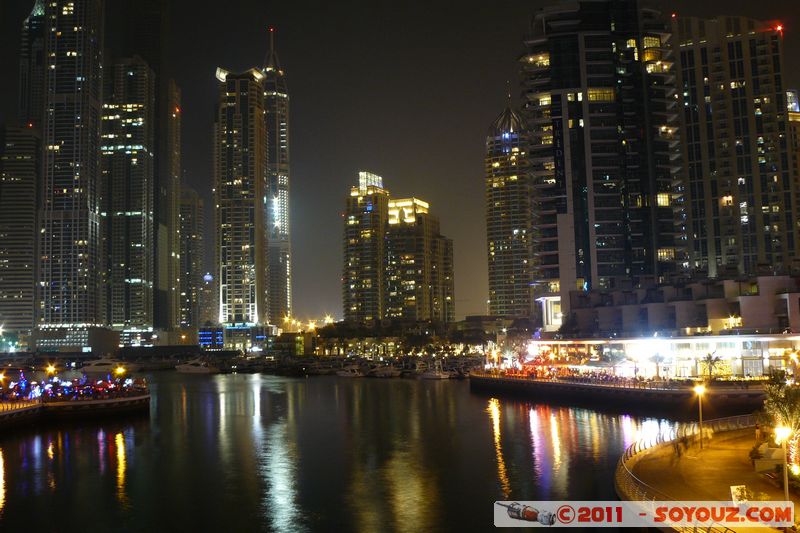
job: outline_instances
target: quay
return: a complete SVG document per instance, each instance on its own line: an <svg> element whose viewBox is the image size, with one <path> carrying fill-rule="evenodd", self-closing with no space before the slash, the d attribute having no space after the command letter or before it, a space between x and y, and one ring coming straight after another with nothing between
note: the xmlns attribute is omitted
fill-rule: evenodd
<svg viewBox="0 0 800 533"><path fill-rule="evenodd" d="M146 394L100 399L55 401L27 400L8 402L4 401L0 402L0 429L44 420L85 418L142 411L149 409L150 401L150 393Z"/></svg>
<svg viewBox="0 0 800 533"><path fill-rule="evenodd" d="M478 372L472 372L470 376L470 386L472 390L485 392L514 394L531 399L550 400L554 399L570 402L594 402L601 401L605 404L631 407L640 405L670 408L676 407L687 408L696 402L696 395L692 387L684 383L675 383L652 381L641 382L607 383L588 380L584 381L561 378L546 379ZM747 387L713 383L706 388L707 404L711 409L715 406L725 411L748 412L760 407L765 399L765 391L761 385L751 385Z"/></svg>

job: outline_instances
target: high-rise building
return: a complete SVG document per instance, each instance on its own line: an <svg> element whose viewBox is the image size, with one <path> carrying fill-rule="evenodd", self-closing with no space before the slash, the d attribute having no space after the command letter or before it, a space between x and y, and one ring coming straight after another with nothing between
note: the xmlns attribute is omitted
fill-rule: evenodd
<svg viewBox="0 0 800 533"><path fill-rule="evenodd" d="M520 61L524 104L522 112L531 135L529 154L533 194L534 295L541 303L544 330L554 330L561 324L561 313L569 313L569 291L610 288L627 284L639 286L661 282L675 272L683 257L674 207L678 152L676 104L669 32L661 14L630 0L603 0L560 4L545 8L534 16Z"/></svg>
<svg viewBox="0 0 800 533"><path fill-rule="evenodd" d="M200 326L219 325L219 291L217 287L216 281L210 272L206 272L202 277L202 283L200 287L199 298L199 322Z"/></svg>
<svg viewBox="0 0 800 533"><path fill-rule="evenodd" d="M227 326L253 326L267 323L267 231L266 136L264 116L263 75L258 68L237 74L217 69L219 84L218 112L215 119L214 168L214 182L217 278L220 295L219 321Z"/></svg>
<svg viewBox="0 0 800 533"><path fill-rule="evenodd" d="M344 253L343 290L344 317L346 321L372 328L384 320L451 322L454 318L453 248L451 240L441 235L439 220L429 212L429 204L416 198L391 200L381 177L368 172L359 172L359 185L352 187L346 201L343 248Z"/></svg>
<svg viewBox="0 0 800 533"><path fill-rule="evenodd" d="M180 326L184 328L196 328L203 325L200 318L201 293L203 282L203 259L204 249L203 245L204 229L204 203L199 194L192 188L183 185L181 192L180 209L180 236L181 240L180 257L181 270L180 275L180 289L181 307Z"/></svg>
<svg viewBox="0 0 800 533"><path fill-rule="evenodd" d="M25 126L20 128L8 127L0 133L0 244L0 321L0 325L6 330L29 334L35 325L36 296L35 292L38 269L36 246L39 236L37 217L38 210L37 193L41 162L41 139L36 128Z"/></svg>
<svg viewBox="0 0 800 533"><path fill-rule="evenodd" d="M100 221L100 172L102 97L103 0L52 0L45 4L46 29L45 34L45 113L43 133L44 149L40 252L41 325L61 327L105 324L105 318L102 303Z"/></svg>
<svg viewBox="0 0 800 533"><path fill-rule="evenodd" d="M385 228L385 257L378 269L384 271L385 281L384 296L384 318L391 320L452 322L454 318L453 241L441 235L439 219L430 213L428 203L416 198L388 200L388 219Z"/></svg>
<svg viewBox="0 0 800 533"><path fill-rule="evenodd" d="M41 129L44 107L45 45L45 0L36 0L29 16L24 20L22 29L20 53L19 88L19 117L22 124Z"/></svg>
<svg viewBox="0 0 800 533"><path fill-rule="evenodd" d="M677 63L678 97L682 130L683 172L683 198L689 269L710 277L728 277L736 275L788 271L797 245L798 228L796 183L793 179L787 137L787 112L782 29L779 25L741 17L721 17L709 20L675 15L673 19L673 46Z"/></svg>
<svg viewBox="0 0 800 533"><path fill-rule="evenodd" d="M527 158L529 140L523 118L509 106L496 119L489 128L486 141L485 173L485 198L489 287L489 311L492 316L530 317L532 313L532 272L533 264L531 232L534 214L531 203L531 189Z"/></svg>
<svg viewBox="0 0 800 533"><path fill-rule="evenodd" d="M181 170L181 129L182 119L181 110L182 92L173 79L167 82L167 95L166 102L167 112L162 149L159 203L157 207L157 220L159 220L159 232L165 231L157 245L157 250L164 254L157 262L163 273L161 286L167 297L166 303L162 313L163 327L174 328L180 324L180 274L181 270L180 257L181 242L179 213L180 208Z"/></svg>
<svg viewBox="0 0 800 533"><path fill-rule="evenodd" d="M388 219L389 192L383 188L383 182L381 177L368 172L359 172L359 185L352 188L346 200L344 234L343 303L345 321L372 327L379 323L384 316L384 294L385 274L384 270L385 244L384 234Z"/></svg>
<svg viewBox="0 0 800 533"><path fill-rule="evenodd" d="M290 184L289 125L289 99L284 72L280 66L274 44L274 29L270 27L270 48L262 71L264 75L265 115L267 136L268 224L269 235L268 256L269 291L269 318L272 323L281 324L283 318L291 315L292 289L289 204Z"/></svg>
<svg viewBox="0 0 800 533"><path fill-rule="evenodd" d="M154 72L140 56L116 60L107 72L103 110L102 154L104 235L107 266L106 281L107 288L106 313L108 322L114 329L132 331L149 331L153 329L154 313L154 188L155 116L156 86Z"/></svg>
<svg viewBox="0 0 800 533"><path fill-rule="evenodd" d="M792 162L792 167L795 173L796 179L800 179L800 91L793 89L787 91L787 106L789 122L790 143L790 147ZM797 205L800 206L800 189L797 192Z"/></svg>

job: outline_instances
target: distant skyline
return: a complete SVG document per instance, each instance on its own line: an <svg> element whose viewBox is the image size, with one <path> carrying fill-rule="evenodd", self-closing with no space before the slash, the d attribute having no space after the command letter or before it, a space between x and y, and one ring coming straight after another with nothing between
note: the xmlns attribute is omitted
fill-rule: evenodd
<svg viewBox="0 0 800 533"><path fill-rule="evenodd" d="M199 8L191 0L173 0L170 56L174 75L183 91L183 165L186 181L207 200L207 220L211 220L211 153L217 84L214 75L216 66L239 70L262 65L268 49L268 26L276 27L276 46L285 70L292 103L292 208L295 315L302 318L332 314L341 318L342 212L350 186L356 182L359 169L383 175L395 197L415 196L428 201L441 218L442 232L454 239L457 318L486 312L487 270L485 247L483 161L487 128L506 105L506 83L509 79L517 102L517 58L522 52L522 37L535 11L554 2L515 0L476 3L438 2L433 5L360 0L343 4L306 0L279 3L250 0L228 0L222 9ZM688 16L744 15L765 20L780 20L785 28L787 86L800 87L800 13L790 0L692 2L681 0L662 3L662 10ZM6 74L0 82L0 121L7 122L16 118L19 32L34 0L4 0L0 5L0 66Z"/></svg>

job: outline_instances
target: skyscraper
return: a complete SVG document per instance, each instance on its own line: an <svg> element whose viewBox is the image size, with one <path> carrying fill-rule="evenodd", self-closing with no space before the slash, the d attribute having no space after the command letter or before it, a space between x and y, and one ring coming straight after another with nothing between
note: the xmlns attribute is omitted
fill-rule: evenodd
<svg viewBox="0 0 800 533"><path fill-rule="evenodd" d="M789 122L790 146L792 162L792 166L796 175L800 180L800 91L793 89L787 91L787 106ZM800 189L797 193L798 201L796 205L800 206Z"/></svg>
<svg viewBox="0 0 800 533"><path fill-rule="evenodd" d="M391 320L452 322L454 318L453 247L452 240L441 235L439 219L430 213L428 202L415 198L388 200L388 217L385 228L385 256L377 268L385 273L384 306L385 318Z"/></svg>
<svg viewBox="0 0 800 533"><path fill-rule="evenodd" d="M486 140L485 175L485 197L489 286L489 311L492 316L530 317L532 313L532 274L533 262L531 233L534 215L531 202L531 188L527 165L527 154L529 139L522 117L509 106L498 116L489 129Z"/></svg>
<svg viewBox="0 0 800 533"><path fill-rule="evenodd" d="M292 287L289 208L290 176L289 137L289 96L287 91L285 75L280 66L274 44L274 29L270 27L270 48L263 68L267 140L268 219L269 241L268 250L269 294L269 315L271 323L280 324L283 318L291 315L291 293Z"/></svg>
<svg viewBox="0 0 800 533"><path fill-rule="evenodd" d="M26 126L21 128L7 127L0 135L0 244L0 324L4 329L29 334L35 326L36 297L35 292L38 269L36 246L39 236L37 217L38 208L37 193L41 162L41 139L35 128Z"/></svg>
<svg viewBox="0 0 800 533"><path fill-rule="evenodd" d="M100 155L101 151L103 0L53 0L46 3L45 59L47 68L45 72L44 165L42 224L40 251L41 324L48 326L69 326L103 324L105 320L102 304L100 229Z"/></svg>
<svg viewBox="0 0 800 533"><path fill-rule="evenodd" d="M227 326L251 326L267 323L267 209L266 136L264 116L263 75L259 69L253 69L237 74L217 69L219 84L218 112L215 120L214 167L214 181L217 269L220 298L219 321Z"/></svg>
<svg viewBox="0 0 800 533"><path fill-rule="evenodd" d="M181 110L182 94L180 89L172 79L167 82L166 111L164 133L161 144L162 153L158 200L157 215L161 237L156 246L157 251L164 254L157 262L162 272L160 286L167 299L161 312L164 327L173 328L180 324L180 251L181 247L179 214L180 206L181 171L181 133L182 117Z"/></svg>
<svg viewBox="0 0 800 533"><path fill-rule="evenodd" d="M359 185L352 188L346 201L344 233L343 302L345 321L373 327L384 317L384 267L385 249L384 234L388 219L389 192L383 188L383 182L380 176L367 172L359 172Z"/></svg>
<svg viewBox="0 0 800 533"><path fill-rule="evenodd" d="M154 193L155 111L156 92L155 73L141 57L135 57L115 60L107 75L103 109L103 143L102 150L104 235L106 244L107 270L106 316L110 326L120 330L148 331L153 329L154 281Z"/></svg>
<svg viewBox="0 0 800 533"><path fill-rule="evenodd" d="M521 62L524 103L522 111L531 135L529 155L533 194L533 241L535 258L534 291L541 304L545 330L556 329L569 306L569 291L610 288L625 284L646 285L665 281L680 263L682 252L673 208L675 176L678 170L676 105L669 32L660 13L628 0L606 0L563 4L545 8L533 17Z"/></svg>
<svg viewBox="0 0 800 533"><path fill-rule="evenodd" d="M180 276L180 285L181 311L180 326L196 328L202 325L200 317L200 297L203 281L203 261L204 209L203 200L195 190L184 185L181 190L180 211L180 237L181 241L180 256L181 271Z"/></svg>
<svg viewBox="0 0 800 533"><path fill-rule="evenodd" d="M344 261L342 286L345 321L368 327L374 327L384 320L451 322L454 318L453 249L451 240L441 235L439 220L429 212L429 204L417 198L391 199L381 177L368 172L359 172L359 185L352 188L346 202L343 245Z"/></svg>
<svg viewBox="0 0 800 533"><path fill-rule="evenodd" d="M25 125L31 124L39 130L42 126L44 105L45 47L45 0L36 0L30 15L24 20L22 29L20 53L19 88L19 114L20 122Z"/></svg>
<svg viewBox="0 0 800 533"><path fill-rule="evenodd" d="M690 269L711 277L788 271L798 242L797 186L793 178L787 138L788 123L783 55L782 29L774 24L741 17L722 17L710 20L678 16L673 19L673 47L678 64L679 104L683 136L681 144L684 162L682 176L684 182L683 203Z"/></svg>

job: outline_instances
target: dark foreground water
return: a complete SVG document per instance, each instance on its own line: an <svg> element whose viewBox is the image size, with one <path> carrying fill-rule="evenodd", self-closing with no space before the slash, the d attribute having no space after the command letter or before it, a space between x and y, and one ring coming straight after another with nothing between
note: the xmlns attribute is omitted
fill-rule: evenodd
<svg viewBox="0 0 800 533"><path fill-rule="evenodd" d="M0 531L305 531L485 531L492 528L493 502L498 499L614 499L612 472L623 449L637 438L671 428L669 422L471 394L468 382L354 379L330 377L300 379L255 375L190 376L171 373L153 375L151 415L0 432Z"/></svg>

